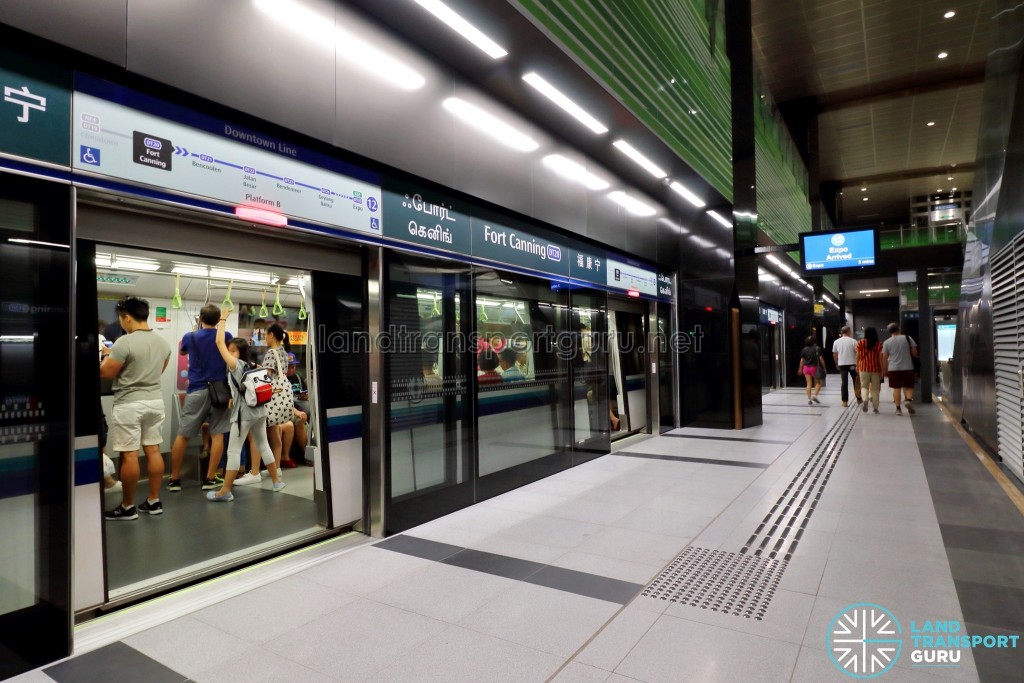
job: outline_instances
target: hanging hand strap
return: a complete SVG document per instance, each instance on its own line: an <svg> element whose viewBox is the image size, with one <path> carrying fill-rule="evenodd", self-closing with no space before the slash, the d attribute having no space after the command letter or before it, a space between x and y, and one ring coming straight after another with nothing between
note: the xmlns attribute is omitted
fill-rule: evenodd
<svg viewBox="0 0 1024 683"><path fill-rule="evenodd" d="M262 293L261 306L258 313L260 317L265 318L269 316L269 312L266 306L265 301L266 297L266 293L265 288Z"/></svg>
<svg viewBox="0 0 1024 683"><path fill-rule="evenodd" d="M231 293L233 286L233 278L229 282L227 292L225 297L221 305L222 309L230 311L234 309L234 305L231 299Z"/></svg>
<svg viewBox="0 0 1024 683"><path fill-rule="evenodd" d="M280 302L280 284L278 284L276 290L275 304L274 305L272 311L275 316L279 316L284 313L284 309Z"/></svg>
<svg viewBox="0 0 1024 683"><path fill-rule="evenodd" d="M182 300L180 294L180 274L176 274L175 279L175 286L174 295L171 301L171 309L181 309L183 306Z"/></svg>
<svg viewBox="0 0 1024 683"><path fill-rule="evenodd" d="M307 319L308 315L303 299L301 302L300 307L297 314L297 319L302 321Z"/></svg>

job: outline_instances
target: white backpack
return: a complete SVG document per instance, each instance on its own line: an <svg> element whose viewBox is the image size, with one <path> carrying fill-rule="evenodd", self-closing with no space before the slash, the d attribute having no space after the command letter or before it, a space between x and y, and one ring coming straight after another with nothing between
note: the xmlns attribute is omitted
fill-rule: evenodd
<svg viewBox="0 0 1024 683"><path fill-rule="evenodd" d="M274 390L268 370L262 367L249 367L244 370L241 383L235 382L239 390L240 398L250 407L260 407L270 402Z"/></svg>

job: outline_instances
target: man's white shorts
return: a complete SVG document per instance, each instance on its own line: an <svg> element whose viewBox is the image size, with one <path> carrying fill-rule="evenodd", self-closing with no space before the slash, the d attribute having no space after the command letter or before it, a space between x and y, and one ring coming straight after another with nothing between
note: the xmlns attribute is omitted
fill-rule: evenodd
<svg viewBox="0 0 1024 683"><path fill-rule="evenodd" d="M108 438L111 450L120 453L140 450L142 446L157 445L162 443L162 428L165 417L164 403L161 399L130 402L112 406Z"/></svg>

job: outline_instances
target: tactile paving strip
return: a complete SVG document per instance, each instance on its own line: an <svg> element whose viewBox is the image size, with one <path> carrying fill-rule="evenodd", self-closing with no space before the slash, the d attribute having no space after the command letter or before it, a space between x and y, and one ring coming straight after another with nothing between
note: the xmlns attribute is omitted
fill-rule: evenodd
<svg viewBox="0 0 1024 683"><path fill-rule="evenodd" d="M758 620L763 620L788 561L695 547L685 548L663 572L644 588L641 596Z"/></svg>

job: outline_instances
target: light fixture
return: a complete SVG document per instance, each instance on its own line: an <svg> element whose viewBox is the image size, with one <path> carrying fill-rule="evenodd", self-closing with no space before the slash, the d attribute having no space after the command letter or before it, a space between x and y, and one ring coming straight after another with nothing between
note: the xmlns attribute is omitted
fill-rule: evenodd
<svg viewBox="0 0 1024 683"><path fill-rule="evenodd" d="M176 262L170 273L181 275L200 277L207 277L209 274L209 269L205 266L190 264L177 264Z"/></svg>
<svg viewBox="0 0 1024 683"><path fill-rule="evenodd" d="M110 266L115 269L134 270L139 271L152 272L160 270L160 263L153 260L125 257L117 256Z"/></svg>
<svg viewBox="0 0 1024 683"><path fill-rule="evenodd" d="M104 253L97 253L95 259L95 265L99 267L111 267L111 255Z"/></svg>
<svg viewBox="0 0 1024 683"><path fill-rule="evenodd" d="M708 210L707 214L723 226L727 228L732 228L732 223L728 220L713 210Z"/></svg>
<svg viewBox="0 0 1024 683"><path fill-rule="evenodd" d="M946 19L950 19L956 16L956 12L952 10L945 12L943 16Z"/></svg>
<svg viewBox="0 0 1024 683"><path fill-rule="evenodd" d="M281 24L287 26L307 40L311 40L331 49L353 64L402 89L414 90L423 86L426 82L423 76L399 60L357 35L338 27L333 19L320 15L294 0L254 0L256 7Z"/></svg>
<svg viewBox="0 0 1024 683"><path fill-rule="evenodd" d="M493 59L497 59L506 56L508 52L468 21L445 4L439 0L412 0L418 4L473 44Z"/></svg>
<svg viewBox="0 0 1024 683"><path fill-rule="evenodd" d="M863 295L867 295L879 293L888 293L890 289L886 288L886 289L861 290L858 292Z"/></svg>
<svg viewBox="0 0 1024 683"><path fill-rule="evenodd" d="M868 197L864 197L863 196L862 201L866 201L865 202L869 200L869 198Z"/></svg>
<svg viewBox="0 0 1024 683"><path fill-rule="evenodd" d="M953 176L949 176L948 178L947 176L947 180L951 181L955 179L954 178Z"/></svg>
<svg viewBox="0 0 1024 683"><path fill-rule="evenodd" d="M271 281L270 275L265 273L219 268L211 268L209 276L213 278L270 285Z"/></svg>
<svg viewBox="0 0 1024 683"><path fill-rule="evenodd" d="M778 258L773 255L769 254L768 256L767 254L767 260L777 266L783 266L783 263Z"/></svg>
<svg viewBox="0 0 1024 683"><path fill-rule="evenodd" d="M670 183L670 188L683 197L690 203L697 208L703 208L706 204L703 200L683 185L675 180Z"/></svg>
<svg viewBox="0 0 1024 683"><path fill-rule="evenodd" d="M287 217L281 213L260 207L244 206L235 206L235 216L242 220L268 225L276 227L284 227L288 225Z"/></svg>
<svg viewBox="0 0 1024 683"><path fill-rule="evenodd" d="M69 249L69 245L36 240L17 238L7 238L9 243L40 246Z"/></svg>
<svg viewBox="0 0 1024 683"><path fill-rule="evenodd" d="M866 186L861 188L861 192L867 192L867 190Z"/></svg>
<svg viewBox="0 0 1024 683"><path fill-rule="evenodd" d="M944 59L948 57L948 53L944 51L939 53L938 52L937 58L940 59Z"/></svg>
<svg viewBox="0 0 1024 683"><path fill-rule="evenodd" d="M650 206L634 198L622 191L616 191L609 193L608 197L631 213L638 216L651 216L655 214L656 210Z"/></svg>
<svg viewBox="0 0 1024 683"><path fill-rule="evenodd" d="M952 187L951 190L952 192L956 192L957 190L957 188L956 187Z"/></svg>
<svg viewBox="0 0 1024 683"><path fill-rule="evenodd" d="M936 285L932 286L928 287L929 290L934 290L947 289L951 286L947 285Z"/></svg>
<svg viewBox="0 0 1024 683"><path fill-rule="evenodd" d="M450 97L443 101L443 107L461 119L472 127L511 148L523 152L530 152L539 148L539 144L531 137L506 122L475 105L456 97Z"/></svg>
<svg viewBox="0 0 1024 683"><path fill-rule="evenodd" d="M578 182L591 190L602 190L610 187L609 183L586 170L583 166L561 155L555 155L544 156L543 163L564 178Z"/></svg>
<svg viewBox="0 0 1024 683"><path fill-rule="evenodd" d="M19 343L34 343L35 335L0 335L0 343L10 343L14 344Z"/></svg>
<svg viewBox="0 0 1024 683"><path fill-rule="evenodd" d="M667 177L667 173L627 142L623 140L616 140L613 145L656 178L661 179Z"/></svg>
<svg viewBox="0 0 1024 683"><path fill-rule="evenodd" d="M529 72L521 78L533 87L596 134L602 134L608 132L608 128L564 94L535 72Z"/></svg>
<svg viewBox="0 0 1024 683"><path fill-rule="evenodd" d="M925 124L929 127L931 127L935 126L935 122L934 121L930 121Z"/></svg>

